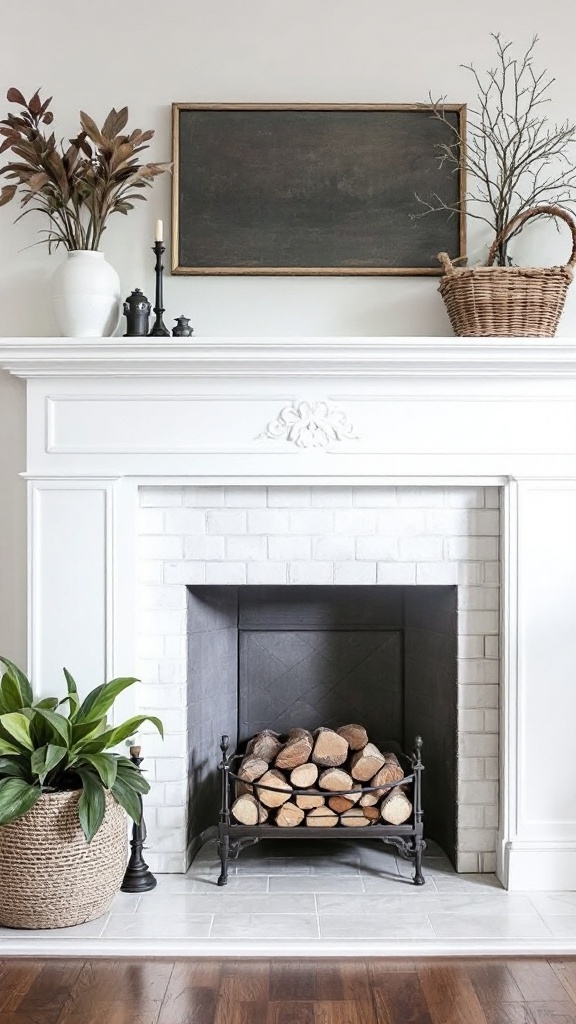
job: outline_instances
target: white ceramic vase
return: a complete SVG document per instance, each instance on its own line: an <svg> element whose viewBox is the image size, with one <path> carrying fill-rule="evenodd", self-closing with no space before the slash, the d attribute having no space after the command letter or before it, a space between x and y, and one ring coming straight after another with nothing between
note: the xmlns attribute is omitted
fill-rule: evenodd
<svg viewBox="0 0 576 1024"><path fill-rule="evenodd" d="M87 250L76 250L67 252L67 259L57 266L51 280L51 295L54 314L61 336L79 338L112 336L119 323L121 312L120 280L115 270L107 261L102 252Z"/></svg>

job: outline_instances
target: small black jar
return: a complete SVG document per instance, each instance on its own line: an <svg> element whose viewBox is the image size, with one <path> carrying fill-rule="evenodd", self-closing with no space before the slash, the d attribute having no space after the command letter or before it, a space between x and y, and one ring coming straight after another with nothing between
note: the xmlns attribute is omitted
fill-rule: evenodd
<svg viewBox="0 0 576 1024"><path fill-rule="evenodd" d="M177 337L188 337L192 335L193 329L190 325L190 319L182 315L176 319L176 325L172 330L172 336Z"/></svg>
<svg viewBox="0 0 576 1024"><path fill-rule="evenodd" d="M127 321L127 329L125 337L143 337L148 335L149 329L149 320L151 308L151 304L147 298L137 287L126 300L123 305L123 311Z"/></svg>

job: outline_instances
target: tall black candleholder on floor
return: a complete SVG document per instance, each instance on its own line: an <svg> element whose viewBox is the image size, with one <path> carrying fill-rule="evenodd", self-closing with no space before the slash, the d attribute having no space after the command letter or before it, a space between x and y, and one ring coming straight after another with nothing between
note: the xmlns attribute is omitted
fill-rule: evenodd
<svg viewBox="0 0 576 1024"><path fill-rule="evenodd" d="M170 336L170 332L166 327L163 321L162 315L165 310L163 306L163 280L162 276L163 272L162 255L165 251L165 247L161 241L156 241L152 249L156 256L155 272L156 276L155 305L153 309L155 316L155 320L149 333L149 336Z"/></svg>
<svg viewBox="0 0 576 1024"><path fill-rule="evenodd" d="M130 842L131 853L127 867L121 887L121 891L131 893L141 893L153 889L157 884L157 880L142 857L142 852L147 833L143 815L142 803L142 795L138 794L141 809L140 824L133 823L132 838ZM144 759L140 755L141 748L133 745L130 749L130 760L138 768Z"/></svg>

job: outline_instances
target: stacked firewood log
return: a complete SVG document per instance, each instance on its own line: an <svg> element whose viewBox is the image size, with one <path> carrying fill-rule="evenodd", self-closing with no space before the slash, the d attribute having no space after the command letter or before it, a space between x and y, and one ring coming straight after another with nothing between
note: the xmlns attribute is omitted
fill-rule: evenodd
<svg viewBox="0 0 576 1024"><path fill-rule="evenodd" d="M365 727L349 723L336 730L321 727L313 733L295 727L285 737L266 729L248 741L245 755L237 771L236 798L232 806L233 819L244 825L274 824L280 827L308 826L323 827L361 827L375 824L398 825L405 823L413 813L407 787L388 785L403 780L404 773L396 754L381 751L369 740Z"/></svg>

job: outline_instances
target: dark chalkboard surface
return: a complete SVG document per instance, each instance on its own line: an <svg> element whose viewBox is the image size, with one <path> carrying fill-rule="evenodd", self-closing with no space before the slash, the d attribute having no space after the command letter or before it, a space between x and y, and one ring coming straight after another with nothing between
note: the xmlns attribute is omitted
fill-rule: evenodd
<svg viewBox="0 0 576 1024"><path fill-rule="evenodd" d="M426 106L278 106L173 104L173 274L440 274L436 253L446 250L452 258L464 255L463 181L452 165L439 166L437 144L454 142L450 125L464 129L465 106L445 106L447 124L434 117ZM413 219L424 210L415 193L428 200L434 193L450 206L460 203L460 216L440 211Z"/></svg>

